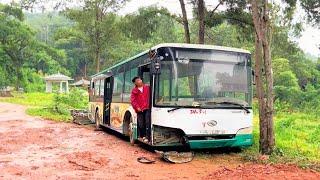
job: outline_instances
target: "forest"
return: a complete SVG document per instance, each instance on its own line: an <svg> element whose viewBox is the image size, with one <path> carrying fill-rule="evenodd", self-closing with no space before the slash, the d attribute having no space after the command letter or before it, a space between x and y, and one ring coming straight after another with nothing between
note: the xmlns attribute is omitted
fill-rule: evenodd
<svg viewBox="0 0 320 180"><path fill-rule="evenodd" d="M115 1L97 0L99 1L85 1L78 7L69 6L63 3L55 10L50 11L46 10L32 12L33 5L43 3L39 1L28 1L24 4L0 4L0 88L13 87L28 94L40 94L45 91L44 76L60 72L77 80L82 78L89 79L91 75L161 43L203 43L213 45L233 47L249 50L254 58L256 49L255 38L255 29L252 14L248 8L247 1L222 0L212 9L203 4L201 8L196 1L185 1L192 6L193 17L185 17L171 13L167 8L158 6L141 7L137 11L123 15L118 14L122 7L126 4L125 0ZM273 77L273 99L274 107L276 147L274 151L276 160L278 156L304 162L319 162L320 140L320 49L318 57L304 52L299 46L296 39L300 37L306 24L320 29L319 1L313 0L285 0L280 4L272 3L270 13L270 34L269 38ZM259 139L258 116L258 100L255 99L255 146L245 152L247 158L257 151ZM62 107L60 100L71 107L80 92L74 92L78 94L71 97L67 95L50 95L57 100L55 106ZM306 14L305 19L298 21L294 17L297 8L302 8ZM48 113L44 109L30 109L31 114ZM84 102L79 102L82 107L86 106ZM257 97L257 92L254 88L254 96ZM60 111L55 114L68 114ZM200 34L204 35L202 40Z"/></svg>

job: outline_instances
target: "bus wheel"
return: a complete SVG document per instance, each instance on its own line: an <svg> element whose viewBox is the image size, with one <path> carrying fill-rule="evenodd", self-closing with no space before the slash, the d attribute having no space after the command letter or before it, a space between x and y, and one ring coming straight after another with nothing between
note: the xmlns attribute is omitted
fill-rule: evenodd
<svg viewBox="0 0 320 180"><path fill-rule="evenodd" d="M99 116L99 114L98 109L95 114L95 126L96 130L100 129Z"/></svg>
<svg viewBox="0 0 320 180"><path fill-rule="evenodd" d="M130 136L130 142L132 146L135 144L134 131L133 124L133 120L132 116L130 116L130 120L128 128L129 138Z"/></svg>

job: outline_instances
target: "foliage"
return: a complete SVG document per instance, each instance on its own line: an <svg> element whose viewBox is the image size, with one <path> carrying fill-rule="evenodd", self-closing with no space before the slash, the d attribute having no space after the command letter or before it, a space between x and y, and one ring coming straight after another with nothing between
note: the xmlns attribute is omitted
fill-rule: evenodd
<svg viewBox="0 0 320 180"><path fill-rule="evenodd" d="M75 88L71 90L69 94L61 94L39 93L40 92L34 93L16 93L18 92L13 93L13 97L4 98L0 98L0 102L6 102L24 105L28 106L27 113L30 115L39 116L48 119L58 121L70 121L71 119L70 113L69 109L86 109L88 105L88 99L87 92L83 90Z"/></svg>
<svg viewBox="0 0 320 180"><path fill-rule="evenodd" d="M53 98L53 94L43 93L38 92L26 93L20 93L14 92L13 95L13 97L3 98L0 99L2 102L6 102L24 105L28 106L39 107L49 107L51 104Z"/></svg>
<svg viewBox="0 0 320 180"><path fill-rule="evenodd" d="M24 18L22 11L19 7L12 5L4 5L0 4L0 18L1 22L0 27L0 58L1 66L0 75L1 73L0 82L0 87L4 87L9 85L13 85L17 88L23 88L29 92L32 91L39 91L44 89L40 79L41 78L35 74L51 74L61 72L68 75L69 73L65 67L67 65L65 52L54 48L44 43L39 42L35 37L35 31L31 29L28 25L22 21Z"/></svg>
<svg viewBox="0 0 320 180"><path fill-rule="evenodd" d="M103 59L107 59L107 57L102 54L103 50L107 50L114 41L115 43L118 32L116 28L116 15L112 12L119 8L126 0L96 0L94 1L84 1L84 6L80 9L69 9L65 11L65 15L72 20L76 22L76 26L78 31L82 33L84 40L86 43L91 56L93 57L95 65L96 73L100 71L100 64Z"/></svg>
<svg viewBox="0 0 320 180"><path fill-rule="evenodd" d="M320 171L320 153L319 155L320 147L319 134L320 122L319 115L312 113L294 113L282 112L276 111L278 112L275 117L275 129L276 145L274 153L270 157L269 161L264 163L276 162L281 163L286 163L290 162L316 169ZM258 118L256 115L254 118L254 129L253 133L254 139L254 144L252 147L243 150L242 155L246 160L260 161L258 153L259 135L259 129Z"/></svg>
<svg viewBox="0 0 320 180"><path fill-rule="evenodd" d="M88 104L88 99L87 92L83 90L75 88L71 90L70 93L64 94L54 94L52 103L50 108L51 108L53 112L64 115L66 115L70 114L70 109L86 109Z"/></svg>
<svg viewBox="0 0 320 180"><path fill-rule="evenodd" d="M21 22L22 18L23 20L22 11L18 8L0 4L0 22L1 20L0 29L0 48L9 60L10 58L10 63L8 63L12 68L11 70L15 73L15 77L16 87L20 87L22 75L21 69L23 65L25 60L31 54L30 49L33 42L33 31L27 26Z"/></svg>
<svg viewBox="0 0 320 180"><path fill-rule="evenodd" d="M36 72L35 71L28 68L23 68L25 69L22 69L23 80L22 81L25 92L44 92L45 90L45 84L43 79L43 75Z"/></svg>

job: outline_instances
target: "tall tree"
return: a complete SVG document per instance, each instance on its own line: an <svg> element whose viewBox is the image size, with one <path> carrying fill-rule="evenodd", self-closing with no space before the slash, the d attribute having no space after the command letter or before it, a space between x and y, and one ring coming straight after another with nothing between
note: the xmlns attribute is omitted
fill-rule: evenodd
<svg viewBox="0 0 320 180"><path fill-rule="evenodd" d="M260 132L260 152L264 154L271 154L273 150L275 144L273 122L273 111L274 113L273 104L273 85L272 64L270 46L270 11L269 7L268 0L252 0L250 1L252 8L252 14L255 32L255 65L256 87L259 106Z"/></svg>
<svg viewBox="0 0 320 180"><path fill-rule="evenodd" d="M198 43L200 44L204 44L205 40L204 38L205 34L205 7L204 0L198 0L197 3L198 20L199 25L198 36Z"/></svg>
<svg viewBox="0 0 320 180"><path fill-rule="evenodd" d="M191 42L190 37L189 23L188 21L185 5L184 0L179 0L181 8L182 14L182 22L184 27L185 41L186 43L190 43Z"/></svg>
<svg viewBox="0 0 320 180"><path fill-rule="evenodd" d="M30 56L30 48L34 42L33 35L34 34L29 27L22 23L23 17L22 10L18 8L13 6L3 5L0 4L0 22L1 20L0 29L0 47L10 60L14 69L16 77L16 85L15 83L16 88L19 88L21 84L22 74L21 69L23 65L25 60Z"/></svg>
<svg viewBox="0 0 320 180"><path fill-rule="evenodd" d="M111 13L117 10L124 4L125 0L96 0L92 1L88 0L85 0L84 5L79 11L74 9L66 11L66 15L71 19L77 22L78 25L78 29L82 32L86 39L87 45L91 48L91 52L94 57L95 67L96 72L99 72L100 70L101 61L103 61L101 57L103 50L105 50L107 45L110 44L117 33L114 26L115 18L115 14Z"/></svg>

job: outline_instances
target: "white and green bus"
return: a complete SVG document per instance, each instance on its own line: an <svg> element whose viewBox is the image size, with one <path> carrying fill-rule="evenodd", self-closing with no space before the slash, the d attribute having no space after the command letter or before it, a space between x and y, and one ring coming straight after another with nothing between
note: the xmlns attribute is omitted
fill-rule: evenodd
<svg viewBox="0 0 320 180"><path fill-rule="evenodd" d="M130 94L133 87L131 79L138 75L143 78L143 82L150 85L151 131L149 146L184 146L194 149L225 147L244 147L252 145L253 141L252 134L252 120L253 116L252 105L252 73L250 52L242 49L207 45L185 44L170 44L159 44L150 49L111 67L93 76L91 81L90 100L90 111L92 119L98 127L103 126L128 136L133 144L139 140L137 133L137 116L130 103Z"/></svg>

